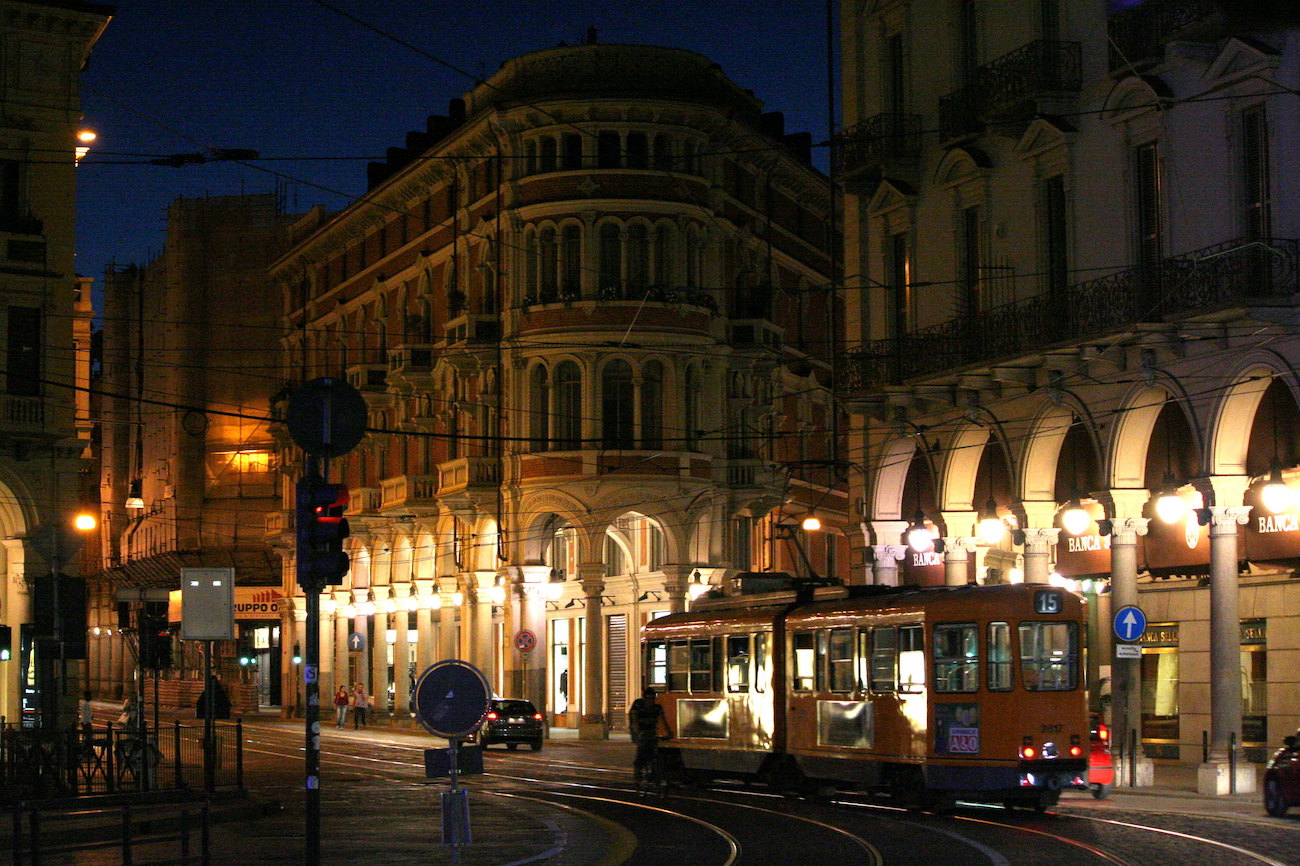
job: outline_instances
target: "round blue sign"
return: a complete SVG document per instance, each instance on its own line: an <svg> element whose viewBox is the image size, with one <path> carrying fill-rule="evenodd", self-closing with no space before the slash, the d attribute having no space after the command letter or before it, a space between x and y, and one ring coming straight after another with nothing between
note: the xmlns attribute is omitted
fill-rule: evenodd
<svg viewBox="0 0 1300 866"><path fill-rule="evenodd" d="M1135 605L1125 605L1115 612L1113 623L1114 632L1119 639L1126 642L1133 642L1139 639L1146 628L1147 620L1143 611Z"/></svg>
<svg viewBox="0 0 1300 866"><path fill-rule="evenodd" d="M466 736L478 728L488 710L491 695L489 683L481 671L471 664L460 660L445 660L428 667L417 680L413 697L416 716L422 727L434 735L452 739Z"/></svg>

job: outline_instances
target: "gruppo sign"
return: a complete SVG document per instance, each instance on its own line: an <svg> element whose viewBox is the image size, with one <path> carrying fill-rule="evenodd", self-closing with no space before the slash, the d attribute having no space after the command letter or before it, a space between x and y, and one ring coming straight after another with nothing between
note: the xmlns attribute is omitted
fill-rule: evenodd
<svg viewBox="0 0 1300 866"><path fill-rule="evenodd" d="M285 597L277 587L243 587L235 586L234 591L233 611L235 620L279 620ZM181 621L181 591L171 591L169 602L169 620L173 622Z"/></svg>

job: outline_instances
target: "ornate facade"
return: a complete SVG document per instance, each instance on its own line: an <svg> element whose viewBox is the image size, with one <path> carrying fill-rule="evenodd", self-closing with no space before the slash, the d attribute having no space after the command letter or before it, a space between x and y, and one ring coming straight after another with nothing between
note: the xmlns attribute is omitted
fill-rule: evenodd
<svg viewBox="0 0 1300 866"><path fill-rule="evenodd" d="M285 379L344 374L364 395L371 415L365 441L329 471L351 487L352 572L323 602L321 694L338 682L363 682L396 719L408 718L411 677L434 660L459 656L481 667L498 694L534 700L554 725L580 727L591 737L625 723L628 699L639 683L638 626L741 570L795 569L803 549L815 570L847 570L846 503L831 433L837 427L828 388L836 309L828 289L830 188L808 161L809 139L785 134L780 120L700 54L645 46L598 45L593 42L516 57L371 169L369 193L339 215L312 214L296 227L298 242L271 270L285 297ZM830 528L796 547L785 517L816 509ZM293 537L280 514L267 527L290 561ZM301 630L306 612L299 603L292 622Z"/></svg>
<svg viewBox="0 0 1300 866"><path fill-rule="evenodd" d="M835 171L846 191L846 273L862 275L858 291L848 290L851 354L843 382L855 416L853 446L876 582L1086 581L1096 620L1090 664L1095 705L1112 716L1118 734L1139 736L1125 779L1146 780L1151 757L1199 762L1203 732L1212 746L1200 772L1203 791L1227 792L1231 753L1257 760L1300 722L1300 586L1293 566L1300 551L1294 504L1267 510L1259 497L1267 481L1295 478L1299 346L1292 307L1298 294L1295 141L1299 33L1286 14L1253 15L1245 5L1166 0L1122 4L959 0L842 3L845 129L837 142ZM1150 626L1120 657L1110 615L1130 604L1144 610ZM944 543L908 548L904 533L919 524ZM1167 493L1179 514L1158 512L1154 500ZM1236 791L1255 783L1242 761Z"/></svg>

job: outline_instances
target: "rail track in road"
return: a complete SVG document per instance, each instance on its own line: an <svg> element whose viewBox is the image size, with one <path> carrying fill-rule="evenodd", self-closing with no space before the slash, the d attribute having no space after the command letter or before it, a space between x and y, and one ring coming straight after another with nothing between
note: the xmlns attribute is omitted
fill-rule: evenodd
<svg viewBox="0 0 1300 866"><path fill-rule="evenodd" d="M484 775L471 780L476 796L505 798L518 803L540 802L622 827L633 839L604 862L638 864L682 862L723 866L791 862L793 849L801 860L821 865L941 862L944 866L1034 864L1038 866L1151 866L1211 862L1218 866L1295 866L1300 863L1300 822L1272 819L1190 817L1173 812L1129 811L1118 817L1113 800L1104 816L1077 804L1044 813L962 804L951 814L914 813L881 801L849 795L825 799L791 799L739 786L670 791L665 798L639 797L633 788L630 768L599 760L623 753L608 747L592 756L581 743L562 741L537 753L488 750ZM323 737L321 751L323 785L335 778L424 781L424 749L441 741L424 741L376 729L364 736ZM245 752L277 761L302 756L302 733L282 725L245 725Z"/></svg>

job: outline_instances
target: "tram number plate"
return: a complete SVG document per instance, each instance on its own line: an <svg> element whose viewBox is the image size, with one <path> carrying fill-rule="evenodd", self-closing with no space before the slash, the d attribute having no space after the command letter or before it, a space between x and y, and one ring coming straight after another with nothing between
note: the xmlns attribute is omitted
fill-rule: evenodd
<svg viewBox="0 0 1300 866"><path fill-rule="evenodd" d="M979 754L979 728L950 728L948 732L948 753Z"/></svg>

